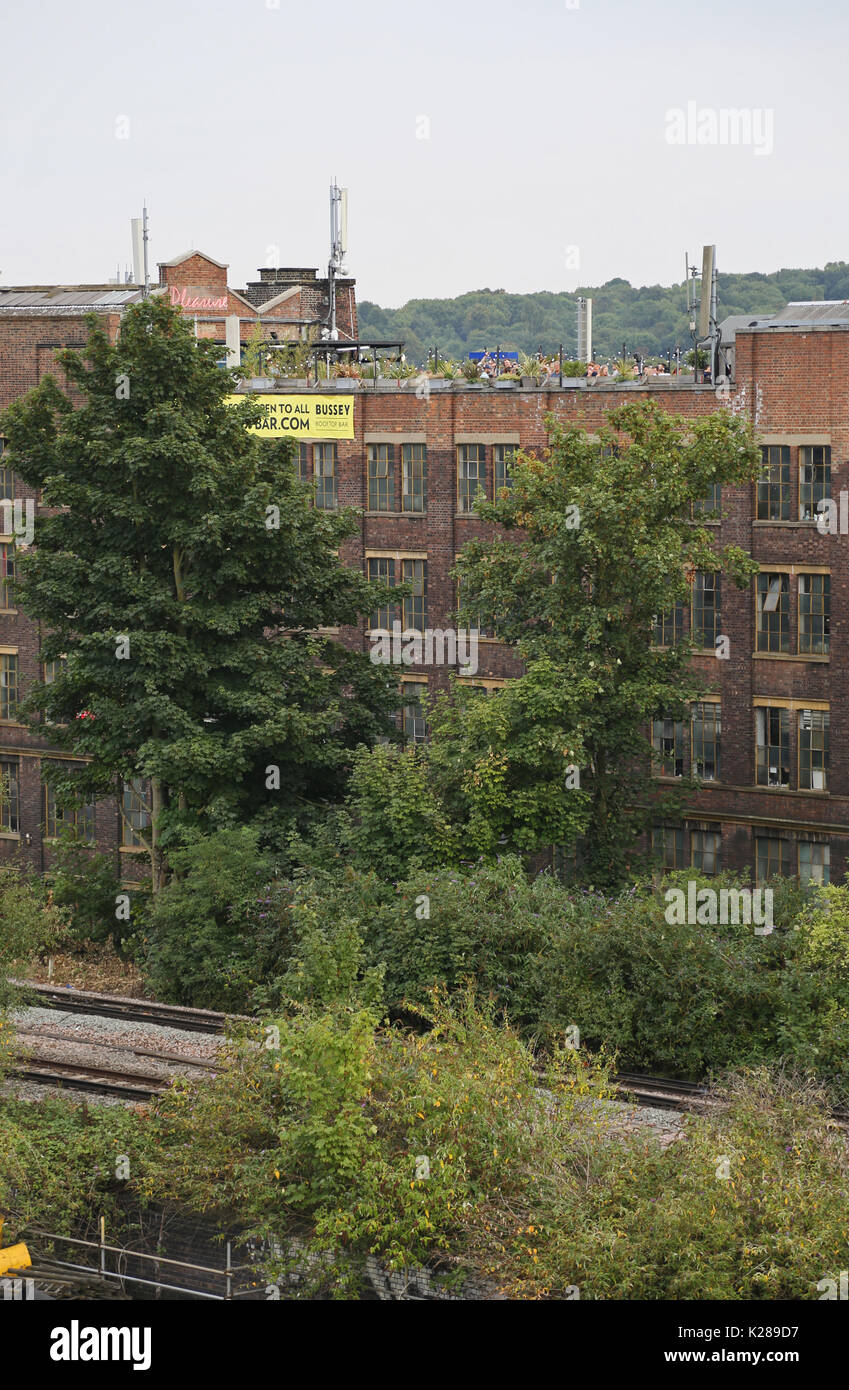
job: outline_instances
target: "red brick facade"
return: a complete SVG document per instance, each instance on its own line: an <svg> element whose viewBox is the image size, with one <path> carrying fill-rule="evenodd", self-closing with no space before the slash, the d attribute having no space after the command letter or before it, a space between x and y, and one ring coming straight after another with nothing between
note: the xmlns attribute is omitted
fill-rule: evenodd
<svg viewBox="0 0 849 1390"><path fill-rule="evenodd" d="M282 341L318 337L329 315L329 285L327 279L318 278L316 270L307 268L273 268L259 270L260 279L239 290L228 286L226 266L199 252L192 252L171 262L161 263L159 291L167 294L171 303L195 321L198 336L224 343L226 316L238 315L242 343L249 341L257 322ZM355 340L357 335L355 283L352 279L336 279L337 326L340 340Z"/></svg>
<svg viewBox="0 0 849 1390"><path fill-rule="evenodd" d="M345 545L343 560L365 568L370 556L394 560L398 580L403 558L427 559L427 626L448 628L457 597L450 571L464 542L484 530L476 518L458 513L457 448L474 442L484 448L487 494L492 495L495 448L501 444L539 450L547 446L546 416L598 428L609 410L627 399L652 397L672 412L693 417L731 407L754 419L763 443L789 449L790 518L798 516L799 449L830 447L832 498L849 486L849 330L830 328L738 332L735 382L727 400L720 389L667 379L617 385L601 380L528 390L439 383L422 399L412 383L345 384L354 396L355 438L337 442L336 494L338 505L363 509L361 533ZM723 587L720 628L729 641L729 658L697 657L722 708L721 776L690 799L687 820L690 830L721 833L722 867L749 872L755 865L755 839L783 842L794 873L800 845L829 845L831 880L843 878L849 846L849 725L846 714L849 685L849 536L819 534L814 520L758 520L754 487L723 490L721 522L715 523L718 543L744 547L767 571L787 575L790 642L788 652L756 653L755 591ZM5 316L0 306L0 404L6 404L40 379L57 345L83 341L82 319ZM20 830L0 840L0 853L20 847L35 867L46 864L41 832L42 802L35 741L22 727L0 723L0 757L21 757ZM772 701L787 712L790 732L788 786L756 786L755 706ZM800 575L831 575L831 632L829 654L797 654ZM162 283L194 297L228 296L228 311L251 317L242 293L227 289L226 268L195 253L161 269ZM828 790L799 789L799 715L810 709L831 713ZM17 649L23 686L38 670L38 633L19 615L0 613L0 650ZM425 445L427 508L420 514L402 510L402 448ZM393 502L391 511L369 511L368 448L389 444ZM270 312L295 319L321 296L321 283L275 281L272 288L284 297ZM518 671L514 657L495 642L480 641L477 680L498 682ZM104 845L117 849L120 828L114 807L98 808L98 833ZM444 684L447 671L411 669L408 674ZM217 336L224 316L209 312L209 334ZM344 641L369 644L365 632L345 632ZM689 829L683 840L684 861L690 862ZM335 394L335 382L308 393ZM348 326L356 333L355 306ZM305 460L312 468L312 442ZM305 272L262 272L275 276Z"/></svg>

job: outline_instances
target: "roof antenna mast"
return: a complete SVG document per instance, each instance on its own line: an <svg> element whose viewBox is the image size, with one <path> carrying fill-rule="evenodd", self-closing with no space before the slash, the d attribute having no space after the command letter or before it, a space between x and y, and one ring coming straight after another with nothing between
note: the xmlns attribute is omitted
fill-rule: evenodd
<svg viewBox="0 0 849 1390"><path fill-rule="evenodd" d="M142 286L144 298L148 296L150 292L148 253L149 234L148 229L148 216L146 202L143 207L143 215L141 219L135 218L131 220L131 227L134 270L134 283L138 286Z"/></svg>
<svg viewBox="0 0 849 1390"><path fill-rule="evenodd" d="M328 339L338 340L338 331L336 319L336 276L347 274L344 262L347 251L347 206L348 190L339 188L334 179L330 187L330 215L331 251L328 269L329 295Z"/></svg>

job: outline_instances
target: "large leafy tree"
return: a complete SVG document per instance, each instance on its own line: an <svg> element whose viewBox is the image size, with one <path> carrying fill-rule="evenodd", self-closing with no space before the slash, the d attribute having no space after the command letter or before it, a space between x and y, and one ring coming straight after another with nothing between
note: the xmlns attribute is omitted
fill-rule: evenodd
<svg viewBox="0 0 849 1390"><path fill-rule="evenodd" d="M305 808L340 795L353 748L385 731L396 695L384 672L318 631L356 621L375 604L374 586L338 562L338 546L357 524L352 514L313 509L293 467L289 442L268 444L246 429L260 417L254 403L227 404L235 375L214 365L220 349L196 340L177 312L156 296L127 311L115 344L92 319L87 349L59 354L74 400L49 377L3 416L11 464L27 484L42 490L46 511L37 518L35 548L21 558L19 595L23 609L42 624L44 660L66 659L54 682L31 689L26 709L51 721L50 740L86 760L83 768L57 775L59 796L82 798L113 792L121 779L149 781L152 797L150 845L155 890L167 874L167 844L180 826L264 821L282 831Z"/></svg>
<svg viewBox="0 0 849 1390"><path fill-rule="evenodd" d="M478 515L502 528L495 539L469 542L457 563L464 594L474 595L474 611L517 649L530 671L542 660L579 699L563 707L569 718L551 735L565 747L582 748L581 789L586 792L583 858L587 874L596 884L614 884L626 876L634 851L635 835L644 829L652 814L650 721L660 713L680 716L705 687L691 664L688 641L667 649L653 646L654 618L688 597L695 571L719 571L739 587L747 584L756 566L739 547L718 548L710 528L692 510L715 486L740 485L756 476L761 457L747 423L725 409L697 421L675 417L652 403L631 403L613 411L600 435L550 421L551 445L542 456L520 455L513 471L513 483L492 502L479 502Z"/></svg>

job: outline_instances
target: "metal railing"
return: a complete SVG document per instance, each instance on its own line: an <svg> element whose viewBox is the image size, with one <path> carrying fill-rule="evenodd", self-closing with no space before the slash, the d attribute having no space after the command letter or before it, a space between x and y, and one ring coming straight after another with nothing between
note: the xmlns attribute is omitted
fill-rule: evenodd
<svg viewBox="0 0 849 1390"><path fill-rule="evenodd" d="M98 1265L85 1265L48 1257L51 1265L59 1269L79 1272L105 1280L113 1280L186 1294L215 1301L230 1301L254 1289L233 1289L233 1275L254 1268L250 1263L232 1265L232 1242L226 1241L226 1263L224 1267L213 1267L120 1246L108 1244L106 1240L105 1217L100 1216L100 1239L94 1241L33 1228L26 1233L33 1256L38 1256L31 1238L38 1238L98 1252ZM107 1254L114 1254L129 1259L149 1262L158 1266L164 1265L213 1276L224 1280L224 1293L215 1293L191 1286L166 1283L159 1279L148 1279L107 1268ZM38 1271L38 1258L33 1258L33 1269ZM42 1276L49 1279L49 1272Z"/></svg>

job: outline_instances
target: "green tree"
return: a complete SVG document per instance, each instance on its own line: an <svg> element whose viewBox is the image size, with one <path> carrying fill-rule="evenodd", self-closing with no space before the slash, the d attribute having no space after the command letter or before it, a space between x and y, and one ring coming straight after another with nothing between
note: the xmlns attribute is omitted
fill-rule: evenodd
<svg viewBox="0 0 849 1390"><path fill-rule="evenodd" d="M3 1011L20 997L20 990L9 982L6 973L13 961L22 961L56 946L64 936L67 925L66 913L52 901L42 881L21 871L15 864L0 865L0 1030L3 1026Z"/></svg>
<svg viewBox="0 0 849 1390"><path fill-rule="evenodd" d="M689 643L658 650L653 644L654 618L686 598L695 572L721 570L736 586L745 587L757 566L736 546L717 551L708 528L691 520L692 504L707 497L713 487L754 479L761 459L749 426L728 411L695 421L671 416L652 403L634 403L611 412L599 440L574 424L564 428L550 420L551 445L542 458L521 454L514 468L512 488L477 506L480 517L503 528L497 539L471 541L462 551L456 570L483 623L515 647L530 669L543 658L554 664L564 688L581 693L560 733L568 746L584 748L581 783L589 792L585 864L592 883L612 886L626 877L635 836L649 821L652 806L650 720L661 713L679 718L703 689L689 662Z"/></svg>
<svg viewBox="0 0 849 1390"><path fill-rule="evenodd" d="M637 287L618 276L599 286L580 286L572 293L542 291L518 295L499 290L477 290L449 299L412 300L396 309L384 309L366 300L358 305L358 318L363 338L404 339L408 360L422 362L436 345L441 354L461 358L471 350L498 346L533 352L542 344L546 352L556 352L561 341L567 356L576 350L575 297L579 294L593 299L594 352L602 360L620 356L623 340L631 353L637 351L649 358L667 354L670 349L690 346L685 284ZM718 274L719 318L737 314L762 315L778 312L790 300L842 299L849 295L849 267L843 262L833 262L820 269L788 269L772 273Z"/></svg>
<svg viewBox="0 0 849 1390"><path fill-rule="evenodd" d="M25 710L51 720L51 740L85 760L83 768L54 776L60 794L83 798L115 793L121 780L149 779L152 817L148 840L154 892L166 880L168 839L184 823L207 827L254 820L280 832L307 807L341 795L351 750L385 731L396 694L386 674L317 631L358 621L375 604L376 589L337 559L338 546L357 526L352 514L310 508L308 488L295 477L289 441L269 444L247 431L261 416L256 403L229 404L235 374L215 366L216 346L196 341L179 314L156 296L128 311L115 344L92 318L87 349L59 355L76 403L49 377L3 416L11 464L28 485L42 490L47 510L36 519L36 547L21 560L20 605L44 626L43 658L66 660L53 683L33 685Z"/></svg>

